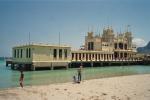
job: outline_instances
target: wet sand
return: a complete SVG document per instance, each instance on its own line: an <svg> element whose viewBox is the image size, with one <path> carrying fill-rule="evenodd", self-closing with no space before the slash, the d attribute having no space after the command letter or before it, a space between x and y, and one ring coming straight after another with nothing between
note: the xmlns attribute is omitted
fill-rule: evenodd
<svg viewBox="0 0 150 100"><path fill-rule="evenodd" d="M29 86L22 88L21 87L13 88L2 90L0 90L0 100L150 100L150 74L146 74L144 75L140 75L124 76L108 78L97 79L89 80L82 81L80 84L74 83L66 83L54 84L39 86Z"/></svg>

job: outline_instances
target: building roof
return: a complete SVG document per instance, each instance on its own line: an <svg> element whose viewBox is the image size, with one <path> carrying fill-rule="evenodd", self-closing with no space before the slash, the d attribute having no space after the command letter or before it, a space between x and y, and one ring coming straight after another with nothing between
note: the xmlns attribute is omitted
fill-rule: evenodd
<svg viewBox="0 0 150 100"><path fill-rule="evenodd" d="M34 46L38 47L36 46L41 47L59 47L70 48L70 46L68 45L59 45L47 44L40 43L38 44L30 44L22 45L14 46L13 48L28 47L34 47L32 46L36 47Z"/></svg>
<svg viewBox="0 0 150 100"><path fill-rule="evenodd" d="M113 52L111 51L97 51L91 50L93 51L87 50L73 50L70 52L75 53L102 53L113 54Z"/></svg>

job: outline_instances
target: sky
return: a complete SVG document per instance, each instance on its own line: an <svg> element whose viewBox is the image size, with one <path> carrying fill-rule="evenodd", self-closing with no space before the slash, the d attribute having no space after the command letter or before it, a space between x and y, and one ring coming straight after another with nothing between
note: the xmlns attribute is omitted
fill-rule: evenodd
<svg viewBox="0 0 150 100"><path fill-rule="evenodd" d="M150 41L149 37L150 15L150 0L0 0L0 47L1 45L0 52L0 56L12 56L12 47L18 45L29 44L29 33L30 35L30 42L32 43L59 44L59 33L60 35L60 40L61 44L65 44L69 45L73 48L78 49L84 42L85 36L87 32L93 30L95 34L101 34L104 27L112 26L116 35L117 32L122 32L126 31L126 26L130 24L130 31L132 31L134 40L132 41L139 46L143 46L149 41Z"/></svg>

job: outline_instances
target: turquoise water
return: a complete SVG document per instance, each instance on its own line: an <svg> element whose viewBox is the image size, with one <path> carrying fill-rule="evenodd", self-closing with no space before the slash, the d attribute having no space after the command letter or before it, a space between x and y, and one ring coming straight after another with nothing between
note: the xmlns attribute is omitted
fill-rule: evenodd
<svg viewBox="0 0 150 100"><path fill-rule="evenodd" d="M30 71L24 72L25 77L24 80L24 84L25 86L32 85L51 84L54 83L68 82L71 82L73 79L73 75L77 75L77 69L75 68L71 68L73 69L63 70L55 70L37 71ZM150 73L150 66L144 66L138 65L140 66L135 65L137 66L122 66L104 67L100 67L84 68L82 74L84 80L91 79L107 77L119 76L126 75L141 74L145 74ZM20 72L18 71L11 70L10 67L6 67L5 65L5 61L0 60L0 89L4 88L17 87L19 86L19 80Z"/></svg>

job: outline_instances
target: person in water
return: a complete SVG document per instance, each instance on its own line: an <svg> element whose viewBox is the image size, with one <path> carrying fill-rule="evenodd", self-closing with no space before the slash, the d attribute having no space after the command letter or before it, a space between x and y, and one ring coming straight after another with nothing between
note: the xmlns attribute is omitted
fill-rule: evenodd
<svg viewBox="0 0 150 100"><path fill-rule="evenodd" d="M20 85L23 89L23 85L24 75L22 70L20 76L19 82L20 80Z"/></svg>

